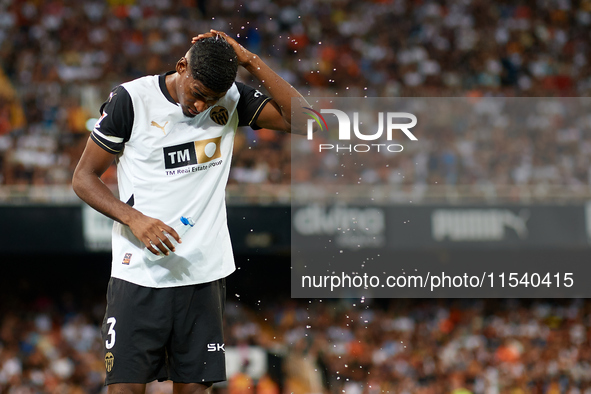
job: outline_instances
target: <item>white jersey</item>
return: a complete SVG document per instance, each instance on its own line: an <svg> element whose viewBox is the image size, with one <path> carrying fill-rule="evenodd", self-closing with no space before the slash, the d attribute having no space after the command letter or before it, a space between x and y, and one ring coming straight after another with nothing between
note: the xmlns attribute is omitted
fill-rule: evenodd
<svg viewBox="0 0 591 394"><path fill-rule="evenodd" d="M178 286L210 282L227 276L235 270L235 266L226 215L225 189L229 175L235 132L238 126L247 125L256 128L256 118L269 98L249 87L236 82L214 106L192 118L184 115L165 88L165 75L140 78L117 87L101 108L101 117L90 137L102 148L117 155L117 170L119 198L147 216L159 219L173 227L179 225L181 216L194 218L195 225L182 236L182 243L176 246L176 252L153 262L144 256L145 244L136 238L127 226L114 222L112 248L112 276L143 286L156 288Z"/></svg>

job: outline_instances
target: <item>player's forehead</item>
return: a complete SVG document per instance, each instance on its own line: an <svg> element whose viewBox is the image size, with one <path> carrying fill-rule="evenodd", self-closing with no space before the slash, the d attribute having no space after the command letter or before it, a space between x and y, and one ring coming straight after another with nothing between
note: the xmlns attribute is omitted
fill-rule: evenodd
<svg viewBox="0 0 591 394"><path fill-rule="evenodd" d="M201 96L209 100L209 99L214 100L218 100L222 98L227 92L217 92L211 89L206 87L201 81L191 78L188 85L192 92L196 93Z"/></svg>

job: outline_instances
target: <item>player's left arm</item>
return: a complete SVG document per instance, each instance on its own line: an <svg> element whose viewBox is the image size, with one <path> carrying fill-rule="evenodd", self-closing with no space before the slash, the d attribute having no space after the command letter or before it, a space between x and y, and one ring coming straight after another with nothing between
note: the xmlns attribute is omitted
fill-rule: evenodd
<svg viewBox="0 0 591 394"><path fill-rule="evenodd" d="M260 81L272 98L262 109L256 121L256 125L261 128L290 132L296 134L306 134L305 129L306 119L303 111L295 110L293 120L291 107L293 98L297 99L299 108L310 107L310 105L306 100L297 90L265 64L260 57L249 51L226 34L226 33L210 29L210 33L201 34L193 38L193 43L202 38L211 36L216 34L222 36L234 48L240 65L244 67L252 75Z"/></svg>

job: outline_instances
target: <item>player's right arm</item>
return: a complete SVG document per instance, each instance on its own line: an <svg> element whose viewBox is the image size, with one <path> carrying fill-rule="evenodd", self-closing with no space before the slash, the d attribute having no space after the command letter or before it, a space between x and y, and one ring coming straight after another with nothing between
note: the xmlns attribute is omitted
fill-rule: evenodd
<svg viewBox="0 0 591 394"><path fill-rule="evenodd" d="M163 254L169 254L168 248L174 252L174 246L164 233L165 232L171 235L180 243L180 238L174 229L161 221L147 216L115 197L109 188L104 184L100 178L113 162L118 154L117 150L118 146L110 143L109 141L115 141L122 146L124 138L115 136L112 129L119 125L125 129L126 123L120 119L125 117L119 107L126 103L111 99L115 96L112 92L110 99L101 108L102 116L88 142L73 175L72 186L77 195L90 206L99 212L129 227L132 232L152 253L157 254L157 247ZM109 122L103 122L109 117Z"/></svg>

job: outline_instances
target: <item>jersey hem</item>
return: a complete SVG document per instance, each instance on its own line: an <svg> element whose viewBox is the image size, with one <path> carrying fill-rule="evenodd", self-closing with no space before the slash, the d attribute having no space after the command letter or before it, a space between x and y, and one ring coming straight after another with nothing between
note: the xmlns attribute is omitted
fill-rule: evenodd
<svg viewBox="0 0 591 394"><path fill-rule="evenodd" d="M95 136L94 133L91 133L90 137L98 146L109 153L113 154L117 154L121 152L120 150L118 151L111 148L104 143L98 138L100 137Z"/></svg>
<svg viewBox="0 0 591 394"><path fill-rule="evenodd" d="M162 286L156 286L146 285L145 283L141 283L125 278L111 274L111 278L114 278L128 282L139 286L158 289L159 288L172 288L176 287L189 286L201 284L210 283L227 277L237 270L234 265L233 269L226 274L222 274L221 276L217 276L212 279L203 281L192 281L188 283L181 283Z"/></svg>
<svg viewBox="0 0 591 394"><path fill-rule="evenodd" d="M268 97L259 105L259 106L248 124L253 130L258 130L262 128L256 124L256 122L265 105L272 99Z"/></svg>

